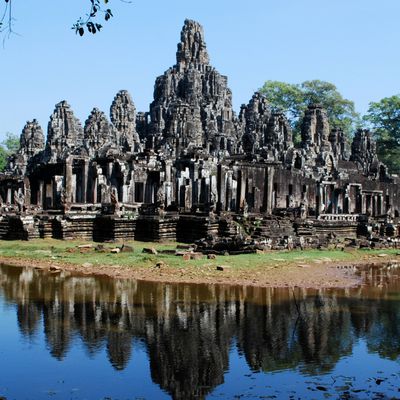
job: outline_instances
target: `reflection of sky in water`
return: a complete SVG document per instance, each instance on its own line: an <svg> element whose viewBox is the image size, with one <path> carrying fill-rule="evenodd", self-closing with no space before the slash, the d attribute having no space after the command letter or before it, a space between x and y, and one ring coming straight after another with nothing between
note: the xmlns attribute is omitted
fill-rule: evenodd
<svg viewBox="0 0 400 400"><path fill-rule="evenodd" d="M21 399L118 399L137 398L156 399L169 398L172 393L178 398L198 398L204 395L210 398L233 398L241 395L245 398L323 398L348 392L354 398L372 398L376 392L398 397L399 377L399 347L400 316L398 272L369 276L372 283L379 281L379 287L319 292L305 290L297 294L304 321L298 321L296 308L288 291L267 289L233 289L211 291L207 288L144 284L103 279L46 276L37 271L33 275L14 268L0 267L0 396ZM214 295L218 303L211 301Z"/></svg>
<svg viewBox="0 0 400 400"><path fill-rule="evenodd" d="M349 357L342 358L331 373L313 377L306 377L297 370L286 370L267 374L251 371L248 366L244 357L238 354L235 348L230 354L230 370L225 376L225 382L214 390L209 398L233 397L241 394L245 398L270 398L265 396L277 396L278 399L283 398L288 399L292 396L306 398L325 399L327 393L339 395L347 390L355 398L371 398L371 394L378 392L390 393L394 396L398 395L396 384L400 384L399 364L394 362L382 359L373 354L368 354L365 341L361 339L353 348L353 354ZM372 377L379 378L385 377L390 379L377 385ZM316 389L318 385L327 388L327 392Z"/></svg>
<svg viewBox="0 0 400 400"><path fill-rule="evenodd" d="M151 380L148 357L143 345L138 341L133 343L133 350L130 362L125 370L116 372L108 360L105 347L94 355L88 356L80 339L76 337L67 355L61 362L51 356L45 344L43 329L39 330L36 337L32 340L22 340L18 328L15 311L8 308L8 312L3 313L4 307L1 314L0 347L1 372L0 385L0 394L8 398L25 399L102 399L106 397L122 399L135 397L143 397L147 399L155 399L170 398L163 393L158 386L153 384ZM9 327L3 331L3 322Z"/></svg>

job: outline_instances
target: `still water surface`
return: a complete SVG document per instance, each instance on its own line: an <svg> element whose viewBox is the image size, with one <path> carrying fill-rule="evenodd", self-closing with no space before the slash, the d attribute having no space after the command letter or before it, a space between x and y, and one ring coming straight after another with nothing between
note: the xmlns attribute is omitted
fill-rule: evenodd
<svg viewBox="0 0 400 400"><path fill-rule="evenodd" d="M174 285L71 275L67 273L50 274L35 269L0 266L0 398L13 399L202 399L324 399L328 398L359 399L400 398L400 272L397 268L367 269L364 273L367 284L355 289L327 290L254 288L196 285Z"/></svg>

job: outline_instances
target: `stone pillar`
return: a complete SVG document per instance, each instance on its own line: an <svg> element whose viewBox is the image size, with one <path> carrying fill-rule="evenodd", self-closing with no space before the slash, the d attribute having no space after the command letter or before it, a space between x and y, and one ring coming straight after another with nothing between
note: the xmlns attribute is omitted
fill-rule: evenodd
<svg viewBox="0 0 400 400"><path fill-rule="evenodd" d="M72 178L73 174L72 167L72 160L69 156L66 160L65 165L65 200L66 204L70 204L72 200L72 196L74 188L73 185Z"/></svg>
<svg viewBox="0 0 400 400"><path fill-rule="evenodd" d="M378 215L382 215L383 213L383 194L379 194L378 201Z"/></svg>
<svg viewBox="0 0 400 400"><path fill-rule="evenodd" d="M267 214L272 214L273 205L274 189L273 181L274 179L274 167L272 166L268 166L267 169L266 183L267 191L267 201L266 208Z"/></svg>
<svg viewBox="0 0 400 400"><path fill-rule="evenodd" d="M8 204L12 204L12 199L13 201L12 194L12 190L9 186L7 189L6 203Z"/></svg>
<svg viewBox="0 0 400 400"><path fill-rule="evenodd" d="M246 195L246 183L245 174L243 173L243 169L241 169L239 174L240 180L240 186L239 201L238 206L240 210L241 206L242 208L245 201Z"/></svg>
<svg viewBox="0 0 400 400"><path fill-rule="evenodd" d="M226 177L226 209L227 211L231 211L232 190L232 171L228 171Z"/></svg>
<svg viewBox="0 0 400 400"><path fill-rule="evenodd" d="M169 206L171 204L172 200L172 186L171 182L165 182L164 186L165 190L166 207L167 206Z"/></svg>
<svg viewBox="0 0 400 400"><path fill-rule="evenodd" d="M319 215L325 213L325 206L323 192L324 194L324 189L322 184L319 184L317 188L318 197L318 201L316 203L316 211L317 215Z"/></svg>
<svg viewBox="0 0 400 400"><path fill-rule="evenodd" d="M28 178L26 176L24 179L24 186L23 190L24 196L24 203L25 207L29 207L31 204L31 195L30 182Z"/></svg>
<svg viewBox="0 0 400 400"><path fill-rule="evenodd" d="M109 162L107 165L106 177L109 179L113 178L112 177L113 166L113 162Z"/></svg>
<svg viewBox="0 0 400 400"><path fill-rule="evenodd" d="M365 214L367 210L366 209L366 197L364 193L362 191L361 193L361 205L362 203L361 209L361 213L364 214Z"/></svg>
<svg viewBox="0 0 400 400"><path fill-rule="evenodd" d="M171 166L171 161L166 161L165 164L165 180L166 182L170 182L172 180L171 177L171 170L172 164Z"/></svg>
<svg viewBox="0 0 400 400"><path fill-rule="evenodd" d="M94 178L93 191L93 203L96 204L98 200L97 198L98 192L98 177L96 177Z"/></svg>
<svg viewBox="0 0 400 400"><path fill-rule="evenodd" d="M336 213L341 213L342 215L344 208L344 203L341 189L336 192Z"/></svg>
<svg viewBox="0 0 400 400"><path fill-rule="evenodd" d="M349 184L345 190L345 201L347 201L347 205L348 209L347 211L350 215L353 211L353 208L352 193L353 192L351 184L350 186ZM355 205L355 202L354 203Z"/></svg>
<svg viewBox="0 0 400 400"><path fill-rule="evenodd" d="M83 165L82 172L82 180L81 178L82 186L82 197L83 203L87 203L87 197L88 179L89 165L88 160L84 160Z"/></svg>
<svg viewBox="0 0 400 400"><path fill-rule="evenodd" d="M226 183L226 173L225 168L221 165L219 165L218 168L218 184L217 182L218 188L218 196L217 207L217 211L220 211L225 210L225 203Z"/></svg>
<svg viewBox="0 0 400 400"><path fill-rule="evenodd" d="M234 212L237 208L237 181L232 179L231 202L231 207Z"/></svg>
<svg viewBox="0 0 400 400"><path fill-rule="evenodd" d="M40 207L45 208L45 195L44 182L42 179L39 184L39 199L38 199Z"/></svg>
<svg viewBox="0 0 400 400"><path fill-rule="evenodd" d="M184 187L184 205L185 211L190 211L192 206L192 189L191 180L188 180L187 184Z"/></svg>

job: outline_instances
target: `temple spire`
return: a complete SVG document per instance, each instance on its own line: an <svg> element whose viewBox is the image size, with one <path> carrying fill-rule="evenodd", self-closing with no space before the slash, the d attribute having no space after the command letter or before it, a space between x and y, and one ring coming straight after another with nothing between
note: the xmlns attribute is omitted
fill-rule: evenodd
<svg viewBox="0 0 400 400"><path fill-rule="evenodd" d="M177 56L177 64L183 67L186 67L191 64L198 65L209 65L209 58L206 47L206 44L204 40L204 34L203 27L197 22L192 20L186 19L181 32L181 41L178 45Z"/></svg>

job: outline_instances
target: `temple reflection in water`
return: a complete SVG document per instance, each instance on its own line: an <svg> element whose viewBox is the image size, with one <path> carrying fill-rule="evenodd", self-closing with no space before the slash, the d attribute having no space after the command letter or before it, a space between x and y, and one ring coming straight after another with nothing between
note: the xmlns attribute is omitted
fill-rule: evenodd
<svg viewBox="0 0 400 400"><path fill-rule="evenodd" d="M16 305L20 333L27 338L34 337L43 326L48 349L53 357L63 360L76 338L80 338L88 355L92 356L106 349L109 361L116 370L123 370L131 360L133 345L139 341L146 347L150 363L152 380L175 399L203 398L224 381L224 373L229 369L229 356L232 346L236 346L252 370L268 372L296 368L303 374L314 375L331 371L341 358L352 353L353 347L359 338L364 339L370 351L390 360L398 359L400 352L400 303L393 301L400 288L399 280L393 279L393 275L400 276L399 271L389 266L379 271L373 267L363 272L371 285L352 289L334 290L287 289L160 284L92 277L79 277L64 273L46 274L37 270L0 266L0 293L7 303Z"/></svg>

